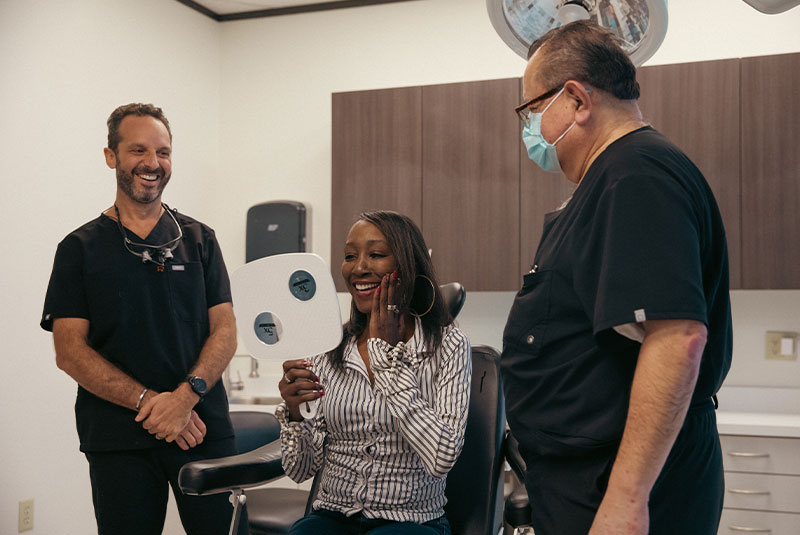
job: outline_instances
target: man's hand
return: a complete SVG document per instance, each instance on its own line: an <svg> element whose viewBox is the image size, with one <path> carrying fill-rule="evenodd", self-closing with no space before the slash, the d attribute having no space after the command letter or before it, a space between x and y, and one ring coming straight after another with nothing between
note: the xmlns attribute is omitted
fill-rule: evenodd
<svg viewBox="0 0 800 535"><path fill-rule="evenodd" d="M161 393L145 401L134 421L142 422L144 428L159 439L163 439L169 442L176 440L190 422L192 410L199 398L195 393L191 391L187 383L182 383L175 391Z"/></svg>
<svg viewBox="0 0 800 535"><path fill-rule="evenodd" d="M176 444L183 450L188 450L202 443L206 434L206 427L204 423L196 412L192 410L189 422L175 440Z"/></svg>
<svg viewBox="0 0 800 535"><path fill-rule="evenodd" d="M641 499L635 499L631 497L617 496L607 493L601 502L588 535L647 535L649 531L649 514L647 498Z"/></svg>

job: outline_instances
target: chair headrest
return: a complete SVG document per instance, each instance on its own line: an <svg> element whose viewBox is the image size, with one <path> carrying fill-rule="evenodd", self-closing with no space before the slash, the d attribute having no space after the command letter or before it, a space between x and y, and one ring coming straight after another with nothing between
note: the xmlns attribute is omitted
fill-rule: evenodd
<svg viewBox="0 0 800 535"><path fill-rule="evenodd" d="M466 292L463 286L457 282L452 282L450 283L440 285L440 291L444 301L453 319L456 318L463 306L466 296Z"/></svg>

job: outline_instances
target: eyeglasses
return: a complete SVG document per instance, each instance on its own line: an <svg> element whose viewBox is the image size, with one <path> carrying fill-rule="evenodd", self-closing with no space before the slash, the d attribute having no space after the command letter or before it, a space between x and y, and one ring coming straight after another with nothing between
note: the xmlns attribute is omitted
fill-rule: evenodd
<svg viewBox="0 0 800 535"><path fill-rule="evenodd" d="M551 97L561 90L564 84L562 84L540 95L521 104L515 108L515 112L523 124L527 126L530 122L532 112L530 108L533 105L541 101Z"/></svg>
<svg viewBox="0 0 800 535"><path fill-rule="evenodd" d="M165 260L173 258L172 252L183 237L183 234L181 226L169 207L162 203L162 207L172 219L178 230L178 237L159 245L151 245L132 241L127 236L123 227L116 202L114 206L117 224L120 232L123 239L123 243L128 252L141 258L143 263L151 262L156 264L159 272L164 271ZM141 252L136 251L131 248L132 247L142 248ZM155 254L157 251L157 257L153 257L150 252L152 249Z"/></svg>

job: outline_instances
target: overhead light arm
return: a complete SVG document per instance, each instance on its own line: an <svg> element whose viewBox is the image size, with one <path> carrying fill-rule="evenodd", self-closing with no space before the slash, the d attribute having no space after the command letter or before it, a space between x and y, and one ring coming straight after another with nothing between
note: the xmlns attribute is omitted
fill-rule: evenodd
<svg viewBox="0 0 800 535"><path fill-rule="evenodd" d="M743 0L748 4L755 9L766 14L776 14L784 12L796 6L800 5L800 0Z"/></svg>

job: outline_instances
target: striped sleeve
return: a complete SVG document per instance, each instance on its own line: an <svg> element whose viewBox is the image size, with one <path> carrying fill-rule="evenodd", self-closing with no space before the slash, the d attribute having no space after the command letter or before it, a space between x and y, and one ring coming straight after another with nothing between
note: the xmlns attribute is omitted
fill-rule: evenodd
<svg viewBox="0 0 800 535"><path fill-rule="evenodd" d="M281 403L284 410L276 409L276 415L281 424L280 438L281 442L282 464L285 474L298 484L314 476L321 466L323 461L323 447L325 435L325 428L324 419L320 413L310 420L304 420L300 422L288 421L285 415L285 403Z"/></svg>
<svg viewBox="0 0 800 535"><path fill-rule="evenodd" d="M324 434L320 432L312 420L305 420L301 422L281 422L281 462L284 471L295 483L301 483L316 474L322 464L322 444L324 440Z"/></svg>
<svg viewBox="0 0 800 535"><path fill-rule="evenodd" d="M426 401L420 394L414 358L409 362L397 357L398 349L379 339L370 339L368 347L375 378L376 387L385 394L390 413L399 421L401 433L420 458L426 471L433 477L444 478L456 461L463 445L469 403L471 372L471 349L467 338L460 330L453 328L445 335L438 353L427 358L438 359L438 370L433 379L432 397Z"/></svg>

